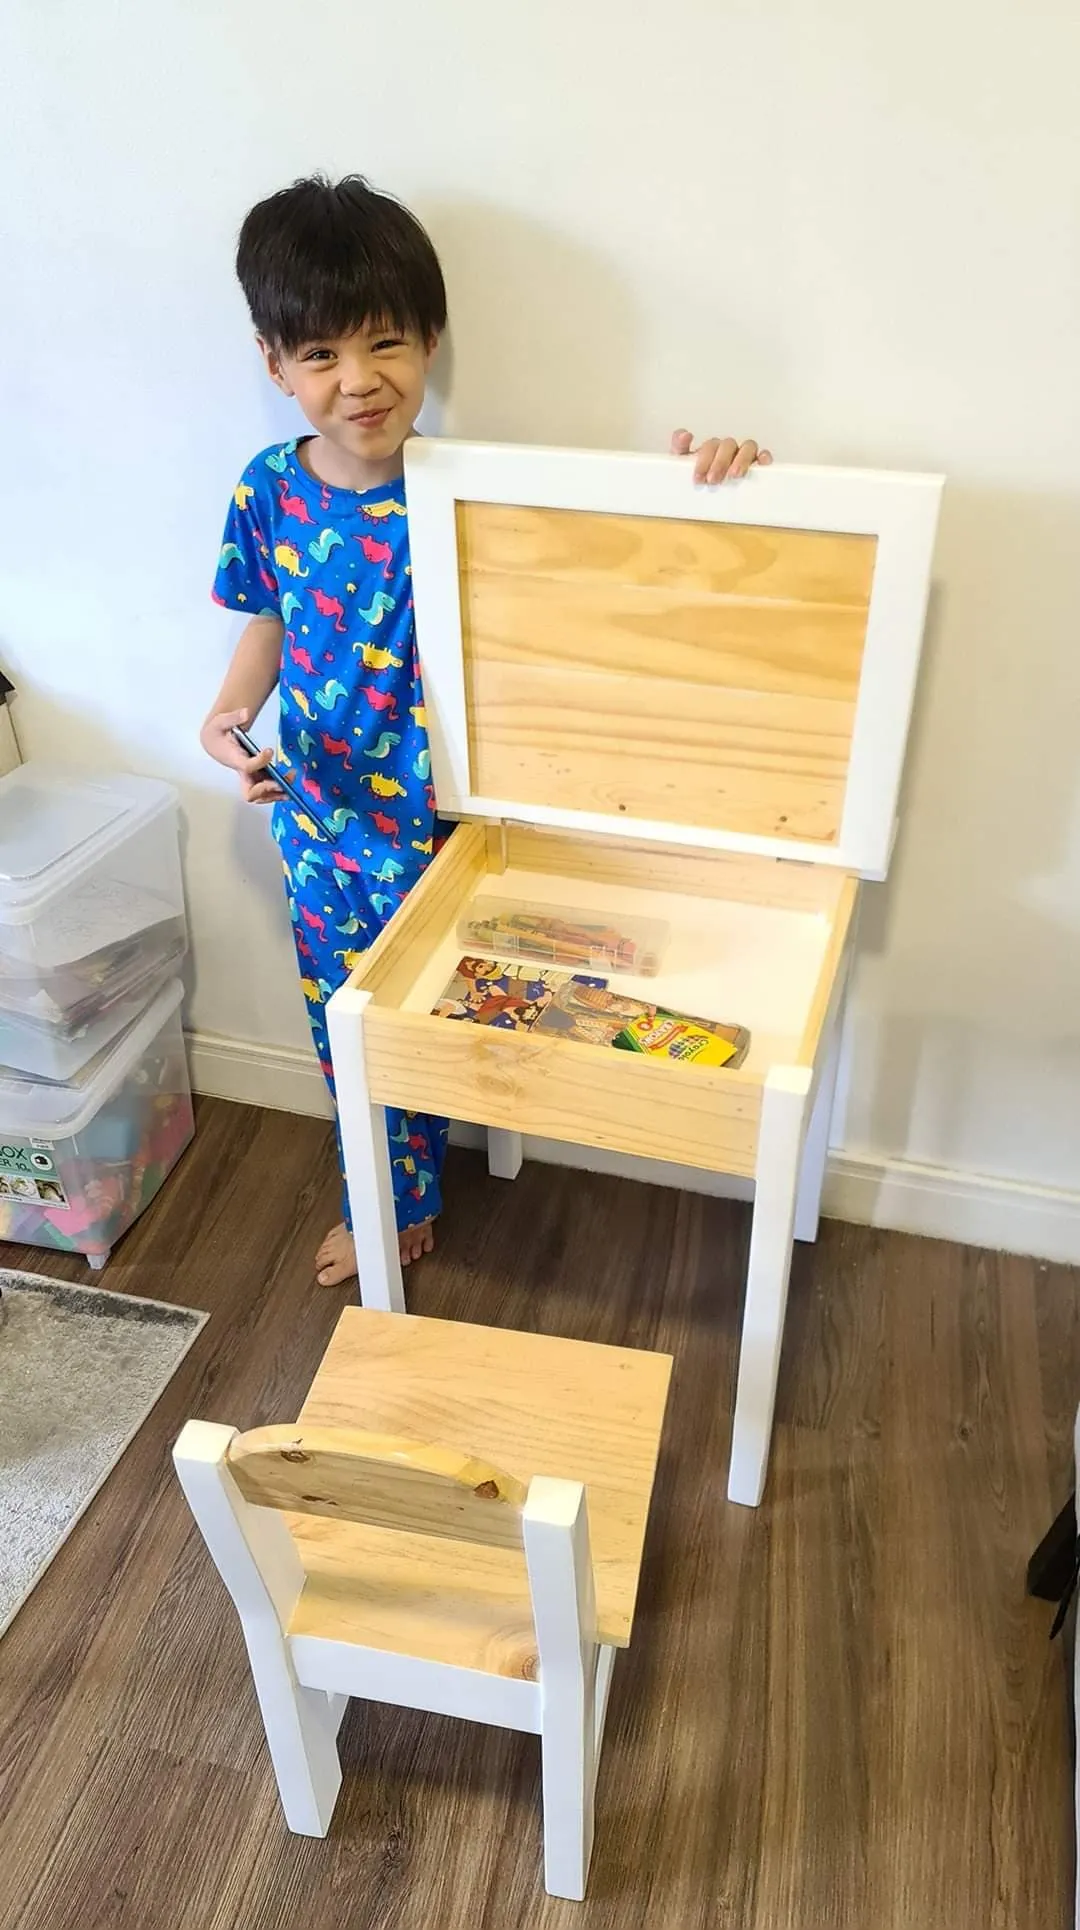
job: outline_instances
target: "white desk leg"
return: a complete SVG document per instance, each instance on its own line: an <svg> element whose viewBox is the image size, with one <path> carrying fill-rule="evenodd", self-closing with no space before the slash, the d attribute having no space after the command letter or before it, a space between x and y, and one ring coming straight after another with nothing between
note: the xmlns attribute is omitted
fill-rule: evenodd
<svg viewBox="0 0 1080 1930"><path fill-rule="evenodd" d="M489 1173L493 1177L511 1181L518 1177L523 1163L523 1142L521 1134L514 1131L489 1127L487 1131L487 1141Z"/></svg>
<svg viewBox="0 0 1080 1930"><path fill-rule="evenodd" d="M337 1097L339 1123L356 1248L361 1301L364 1306L404 1313L405 1305L384 1107L371 1102L368 1086L364 1040L364 1017L371 995L346 985L333 996L326 1009Z"/></svg>
<svg viewBox="0 0 1080 1930"><path fill-rule="evenodd" d="M745 1303L741 1337L728 1490L730 1500L752 1507L760 1503L766 1477L791 1261L796 1197L811 1077L810 1068L778 1067L769 1072L763 1093L756 1170L756 1184Z"/></svg>
<svg viewBox="0 0 1080 1930"><path fill-rule="evenodd" d="M811 1242L817 1239L822 1194L840 1055L841 1022L839 1013L834 1021L808 1125L799 1178L794 1225L794 1236L798 1241Z"/></svg>

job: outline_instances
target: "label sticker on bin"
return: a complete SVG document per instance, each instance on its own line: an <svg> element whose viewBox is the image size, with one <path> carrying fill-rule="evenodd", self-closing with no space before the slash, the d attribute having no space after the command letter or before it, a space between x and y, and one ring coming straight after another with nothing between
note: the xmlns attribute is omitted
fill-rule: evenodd
<svg viewBox="0 0 1080 1930"><path fill-rule="evenodd" d="M12 1202L25 1206L57 1209L67 1207L69 1202L56 1165L53 1153L40 1142L17 1139L0 1142L0 1202Z"/></svg>

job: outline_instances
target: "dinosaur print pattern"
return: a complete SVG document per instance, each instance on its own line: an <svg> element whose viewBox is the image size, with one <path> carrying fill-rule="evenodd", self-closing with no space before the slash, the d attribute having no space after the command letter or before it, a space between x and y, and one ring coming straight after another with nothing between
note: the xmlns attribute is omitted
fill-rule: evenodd
<svg viewBox="0 0 1080 1930"><path fill-rule="evenodd" d="M278 614L283 626L278 756L311 808L283 799L274 806L273 828L281 853L301 979L320 1064L333 1092L324 1005L418 880L446 832L437 820L413 609L406 506L401 484L359 493L322 483L309 473L296 441L261 452L248 467L231 497L213 593L215 601L243 614ZM446 1122L389 1112L391 1132L406 1129L393 1175L399 1225L417 1224L437 1214Z"/></svg>
<svg viewBox="0 0 1080 1930"><path fill-rule="evenodd" d="M381 890L359 871L340 869L325 846L318 850L305 847L281 818L282 857L287 881L292 880L294 912L293 923L301 983L318 1058L333 1095L334 1083L326 1021L326 1004L398 907L404 894L389 876ZM425 1222L441 1212L440 1180L446 1151L448 1124L443 1119L386 1108L386 1120L391 1149L396 1217L399 1229ZM347 1195L343 1200L346 1225L353 1224ZM382 871L393 862L385 859Z"/></svg>
<svg viewBox="0 0 1080 1930"><path fill-rule="evenodd" d="M362 509L362 514L365 520L383 524L395 516L403 518L407 515L405 505L394 500L390 499L367 505Z"/></svg>
<svg viewBox="0 0 1080 1930"><path fill-rule="evenodd" d="M306 524L313 524L315 520L303 495L294 492L290 493L287 480L283 475L279 483L279 503L282 516Z"/></svg>
<svg viewBox="0 0 1080 1930"><path fill-rule="evenodd" d="M366 560L370 563L384 564L383 575L388 579L392 576L393 548L389 542L378 540L366 534L354 538L360 545Z"/></svg>
<svg viewBox="0 0 1080 1930"><path fill-rule="evenodd" d="M337 679L331 678L321 687L314 691L314 699L319 708L328 712L336 710L343 699L348 699L348 688Z"/></svg>
<svg viewBox="0 0 1080 1930"><path fill-rule="evenodd" d="M383 621L384 615L395 608L395 600L383 591L378 589L368 609L357 611L358 618L370 627L378 627Z"/></svg>
<svg viewBox="0 0 1080 1930"><path fill-rule="evenodd" d="M379 736L376 743L369 748L366 754L373 759L381 760L386 759L401 742L400 736L384 730ZM357 731L358 736L363 734Z"/></svg>
<svg viewBox="0 0 1080 1930"><path fill-rule="evenodd" d="M318 538L310 540L308 544L308 552L315 561L321 564L325 564L334 548L342 546L344 540L337 530L329 527L322 530Z"/></svg>
<svg viewBox="0 0 1080 1930"><path fill-rule="evenodd" d="M320 616L333 618L335 632L344 633L348 627L344 621L345 609L339 598L330 596L315 586L310 592L317 611Z"/></svg>
<svg viewBox="0 0 1080 1930"><path fill-rule="evenodd" d="M407 796L406 787L396 778L377 771L365 772L361 781L368 785L373 795L384 798L403 798Z"/></svg>
<svg viewBox="0 0 1080 1930"><path fill-rule="evenodd" d="M391 650L367 643L358 646L365 669L377 672L388 669L399 669L403 667L402 659L395 656ZM354 650L358 647L354 645Z"/></svg>
<svg viewBox="0 0 1080 1930"><path fill-rule="evenodd" d="M310 572L302 566L299 552L294 544L289 542L278 542L274 548L274 560L277 567L296 577L306 577ZM267 572L260 571L261 578L268 587Z"/></svg>

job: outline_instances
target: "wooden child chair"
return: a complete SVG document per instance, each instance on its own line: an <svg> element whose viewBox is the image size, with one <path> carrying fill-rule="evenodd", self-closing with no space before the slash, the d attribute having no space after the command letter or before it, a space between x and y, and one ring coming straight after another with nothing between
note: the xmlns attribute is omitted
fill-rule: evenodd
<svg viewBox="0 0 1080 1930"><path fill-rule="evenodd" d="M671 1362L667 1356L356 1309L346 1310L298 1425L249 1431L189 1420L173 1452L179 1479L204 1539L240 1616L285 1818L292 1831L322 1837L328 1830L342 1779L336 1738L349 1696L356 1696L536 1733L541 1737L546 1888L555 1896L583 1899L592 1845L594 1788L614 1651L629 1640ZM449 1419L460 1447L420 1437ZM510 1449L508 1473L488 1454L498 1439Z"/></svg>

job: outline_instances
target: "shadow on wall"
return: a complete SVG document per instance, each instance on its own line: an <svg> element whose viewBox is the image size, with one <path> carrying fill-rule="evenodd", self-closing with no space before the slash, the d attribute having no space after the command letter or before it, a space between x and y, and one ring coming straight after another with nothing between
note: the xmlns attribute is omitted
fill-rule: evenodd
<svg viewBox="0 0 1080 1930"><path fill-rule="evenodd" d="M570 446L631 447L635 441L635 383L640 375L638 332L626 285L610 262L558 232L493 203L435 203L418 208L440 254L447 280L451 322L431 380L437 412L448 432L477 439L518 440ZM526 304L503 292L523 286L535 292Z"/></svg>
<svg viewBox="0 0 1080 1930"><path fill-rule="evenodd" d="M992 1102L985 1069L996 1062L1024 1089L1023 1057L1032 1061L1032 1118L1015 1120L1016 1148L1043 1135L1053 1139L1057 1101L1045 1082L1080 1081L1080 1036L1075 989L1080 982L1080 662L1063 644L1077 596L1079 503L1069 497L956 490L947 488L937 564L949 587L933 598L901 805L901 828L889 883L867 891L860 927L860 972L874 987L869 1001L881 1016L857 1028L856 1055L872 1089L858 1105L858 1142L908 1149L916 1160L980 1134L979 1112ZM1002 1156L999 1169L1016 1174L1025 1162ZM1010 1010L1006 995L1010 980L1024 990Z"/></svg>

